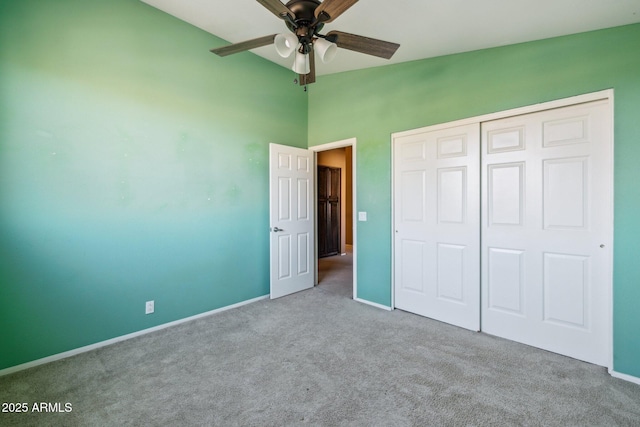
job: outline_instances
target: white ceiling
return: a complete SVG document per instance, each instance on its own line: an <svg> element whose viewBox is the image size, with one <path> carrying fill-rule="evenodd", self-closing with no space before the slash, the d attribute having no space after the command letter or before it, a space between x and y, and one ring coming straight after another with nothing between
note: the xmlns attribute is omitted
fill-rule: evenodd
<svg viewBox="0 0 640 427"><path fill-rule="evenodd" d="M337 30L394 42L401 45L391 61L342 49L331 63L326 64L316 61L317 75L365 68L529 41L611 27L640 22L640 0L364 0L358 2L333 22L325 25L322 33ZM236 43L266 35L288 31L284 23L255 0L140 0L232 43ZM272 45L256 49L252 52L287 68L291 68L292 58L280 58Z"/></svg>

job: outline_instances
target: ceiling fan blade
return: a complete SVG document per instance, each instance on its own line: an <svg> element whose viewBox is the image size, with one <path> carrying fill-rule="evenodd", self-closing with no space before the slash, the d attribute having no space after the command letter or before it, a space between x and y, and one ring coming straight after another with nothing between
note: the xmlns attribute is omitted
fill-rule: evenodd
<svg viewBox="0 0 640 427"><path fill-rule="evenodd" d="M233 54L252 49L268 45L274 43L275 34L266 36L242 42L233 44L226 46L218 48L212 49L210 51L215 54L222 57Z"/></svg>
<svg viewBox="0 0 640 427"><path fill-rule="evenodd" d="M292 11L287 7L279 0L257 0L258 2L278 17L285 20L285 16L288 15L292 18L296 18Z"/></svg>
<svg viewBox="0 0 640 427"><path fill-rule="evenodd" d="M309 53L309 57L310 73L303 75L299 75L299 81L301 86L307 85L316 82L315 69L315 62L314 49L311 49Z"/></svg>
<svg viewBox="0 0 640 427"><path fill-rule="evenodd" d="M334 20L357 2L359 0L325 0L315 9L315 15L319 22L328 23Z"/></svg>
<svg viewBox="0 0 640 427"><path fill-rule="evenodd" d="M338 47L362 53L379 57L389 60L400 46L399 44L384 41L339 31L332 31L327 33L326 38L331 41L336 43Z"/></svg>

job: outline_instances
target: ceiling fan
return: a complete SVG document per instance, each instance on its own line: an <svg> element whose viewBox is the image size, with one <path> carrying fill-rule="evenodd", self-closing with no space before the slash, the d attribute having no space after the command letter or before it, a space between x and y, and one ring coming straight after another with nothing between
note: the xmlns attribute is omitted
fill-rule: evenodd
<svg viewBox="0 0 640 427"><path fill-rule="evenodd" d="M324 35L320 33L325 23L330 23L355 4L359 0L325 0L321 2L317 0L291 0L285 5L279 0L256 0L279 18L285 21L289 33L270 35L210 50L221 57L275 43L276 50L281 57L288 57L296 50L294 62L292 70L299 74L299 85L305 85L315 82L315 56L314 51L318 54L323 62L329 62L335 55L338 47L387 59L391 58L400 45L398 44L338 31L331 31Z"/></svg>

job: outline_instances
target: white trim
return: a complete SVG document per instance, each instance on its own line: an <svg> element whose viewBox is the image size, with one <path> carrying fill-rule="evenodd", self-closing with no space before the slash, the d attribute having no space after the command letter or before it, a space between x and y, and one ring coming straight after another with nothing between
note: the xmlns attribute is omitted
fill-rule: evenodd
<svg viewBox="0 0 640 427"><path fill-rule="evenodd" d="M352 211L352 226L353 250L352 254L353 282L353 292L352 299L357 300L357 249L358 245L357 240L357 153L357 139L354 137L342 140L310 147L308 149L314 153L314 173L317 174L317 152L326 151L338 148L342 148L350 146L352 147ZM315 273L314 283L318 285L318 273L317 268L318 264L317 247L317 239L316 238L315 257ZM317 188L314 187L314 200L317 204ZM316 228L314 231L317 237L317 220L316 223Z"/></svg>
<svg viewBox="0 0 640 427"><path fill-rule="evenodd" d="M607 370L612 377L620 379L640 385L640 377L637 377L626 374L623 374L615 371L611 369Z"/></svg>
<svg viewBox="0 0 640 427"><path fill-rule="evenodd" d="M333 149L346 147L349 146L355 146L358 140L354 137L346 139L342 140L324 144L312 146L308 148L311 151L316 152L325 151Z"/></svg>
<svg viewBox="0 0 640 427"><path fill-rule="evenodd" d="M390 229L391 235L391 293L390 309L396 309L395 300L395 240L396 242L395 233L395 214L396 216L395 207L395 172L394 167L396 159L394 155L395 149L395 139L398 135L398 133L392 133L391 136L390 150L391 164L390 162L391 185L391 225Z"/></svg>
<svg viewBox="0 0 640 427"><path fill-rule="evenodd" d="M471 117L449 122L432 125L420 128L397 132L391 134L392 144L395 138L400 137L407 136L428 131L433 131L471 124L485 122L495 120L557 108L600 100L608 100L613 104L613 89L608 89L602 91L541 103L483 115L479 116Z"/></svg>
<svg viewBox="0 0 640 427"><path fill-rule="evenodd" d="M37 366L45 364L63 359L110 345L154 332L215 314L249 304L262 300L268 299L269 295L263 296L244 301L199 314L135 332L71 350L22 364L0 370L0 377Z"/></svg>
<svg viewBox="0 0 640 427"><path fill-rule="evenodd" d="M391 173L392 181L391 194L392 212L391 219L392 245L391 252L392 256L391 261L392 272L391 283L392 309L395 308L395 274L394 270L395 262L395 241L394 235L395 216L394 205L395 196L393 179L394 175L394 160L393 155L396 138L422 133L477 123L481 123L511 117L590 102L602 100L608 101L608 105L611 116L611 127L610 131L611 149L614 150L615 144L614 131L615 127L614 114L614 89L607 89L601 91L550 101L493 113L428 126L399 132L391 133ZM605 245L610 248L610 272L608 308L609 336L607 340L609 344L609 360L606 366L613 373L611 369L613 365L613 241L614 232L612 220L609 240ZM612 163L611 168L612 173L610 186L611 196L611 218L613 218L615 169ZM612 154L612 162L614 162L614 158Z"/></svg>
<svg viewBox="0 0 640 427"><path fill-rule="evenodd" d="M614 280L613 276L614 264L613 256L614 250L615 189L615 118L614 109L615 105L614 98L614 89L606 90L609 105L608 106L610 115L609 119L610 125L611 157L611 162L609 166L611 172L609 185L610 189L610 217L611 219L609 231L609 241L605 243L609 250L608 252L609 256L609 285L608 306L609 334L608 363L607 367L612 373L614 354L613 356L614 340L614 312L613 303L614 299L613 290Z"/></svg>
<svg viewBox="0 0 640 427"><path fill-rule="evenodd" d="M354 297L354 301L371 306L377 308L387 311L393 311L393 308L366 300Z"/></svg>

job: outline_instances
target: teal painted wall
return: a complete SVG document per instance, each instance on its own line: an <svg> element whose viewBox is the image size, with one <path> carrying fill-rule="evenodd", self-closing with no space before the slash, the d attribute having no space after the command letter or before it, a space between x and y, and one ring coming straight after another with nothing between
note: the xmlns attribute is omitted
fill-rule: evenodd
<svg viewBox="0 0 640 427"><path fill-rule="evenodd" d="M307 94L292 83L293 73L247 52L223 59L207 51L225 42L136 0L0 0L0 369L16 365L267 294L269 290L268 233L268 142L304 147L307 143ZM156 314L144 315L145 300L155 300Z"/></svg>
<svg viewBox="0 0 640 427"><path fill-rule="evenodd" d="M614 299L614 370L640 378L640 264L637 260L640 249L640 227L637 213L640 209L640 55L640 24L515 45L320 77L310 89L309 106L309 146L357 137L357 210L368 212L368 222L358 222L358 297L387 306L391 305L391 133L611 88L615 89L615 194Z"/></svg>

